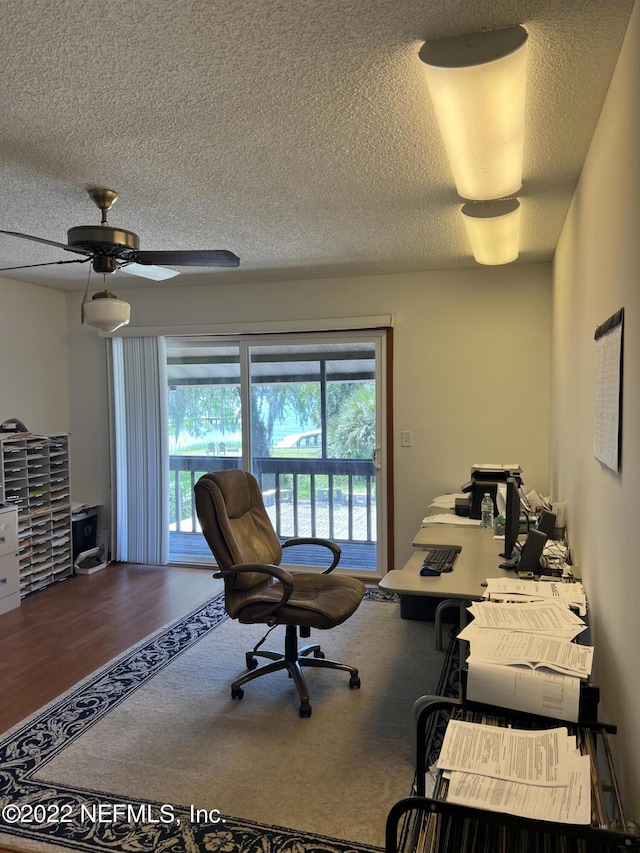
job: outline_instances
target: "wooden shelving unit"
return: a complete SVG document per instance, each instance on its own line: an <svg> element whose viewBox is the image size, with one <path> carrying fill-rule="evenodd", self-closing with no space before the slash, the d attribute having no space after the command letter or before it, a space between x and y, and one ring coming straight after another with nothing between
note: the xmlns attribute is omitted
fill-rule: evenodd
<svg viewBox="0 0 640 853"><path fill-rule="evenodd" d="M4 434L0 438L0 501L18 509L18 555L20 570L20 591L21 597L44 588L73 574L69 461L69 442L67 434L45 435L22 434Z"/></svg>

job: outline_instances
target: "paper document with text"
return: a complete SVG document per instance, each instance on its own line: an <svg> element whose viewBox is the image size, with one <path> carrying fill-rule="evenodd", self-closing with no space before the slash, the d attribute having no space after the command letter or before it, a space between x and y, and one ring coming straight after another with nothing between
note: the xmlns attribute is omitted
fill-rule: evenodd
<svg viewBox="0 0 640 853"><path fill-rule="evenodd" d="M565 785L569 782L568 750L570 746L575 749L575 738L570 737L566 728L560 727L547 730L526 731L455 720L449 720L437 764L438 769L464 771L512 781L533 783L544 786Z"/></svg>
<svg viewBox="0 0 640 853"><path fill-rule="evenodd" d="M469 700L577 723L579 716L580 692L580 677L563 674L542 669L533 669L523 666L510 666L498 665L481 662L469 662L466 695Z"/></svg>
<svg viewBox="0 0 640 853"><path fill-rule="evenodd" d="M488 628L474 628L473 622L457 635L459 639L470 640L471 650L467 660L471 662L481 662L508 665L527 665L532 668L549 668L560 673L587 678L592 671L594 650L593 646L581 645L556 636Z"/></svg>
<svg viewBox="0 0 640 853"><path fill-rule="evenodd" d="M504 812L534 819L585 825L591 823L590 786L590 756L569 753L569 783L565 786L546 787L497 779L458 771L450 774L447 800L454 803L497 812Z"/></svg>

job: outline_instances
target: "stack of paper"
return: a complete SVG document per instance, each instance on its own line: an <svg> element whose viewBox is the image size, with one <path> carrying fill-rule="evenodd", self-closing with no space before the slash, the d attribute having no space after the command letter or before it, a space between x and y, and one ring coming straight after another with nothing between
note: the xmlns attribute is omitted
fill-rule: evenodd
<svg viewBox="0 0 640 853"><path fill-rule="evenodd" d="M559 581L537 581L522 580L512 577L504 578L488 578L483 595L486 599L494 601L515 601L536 599L541 600L558 600L568 607L576 609L581 616L586 615L587 608L586 595L583 585L578 582L566 583Z"/></svg>
<svg viewBox="0 0 640 853"><path fill-rule="evenodd" d="M588 825L591 821L590 792L590 758L580 754L574 738L563 728L538 731L525 731L453 720L448 723L437 766L449 780L447 800L458 804L500 812L505 812L535 819Z"/></svg>
<svg viewBox="0 0 640 853"><path fill-rule="evenodd" d="M521 598L518 603L488 600L473 603L469 610L475 618L458 636L470 644L466 695L470 700L575 722L579 719L581 681L590 675L593 662L593 647L570 642L587 628L584 622L559 596L538 598ZM564 585L538 584L544 588ZM517 588L517 582L509 582L509 588ZM529 588L535 586L530 582L522 582Z"/></svg>
<svg viewBox="0 0 640 853"><path fill-rule="evenodd" d="M468 610L473 616L477 627L495 628L546 634L556 637L562 637L571 640L588 628L583 620L560 601L552 600L533 600L525 602L497 604L491 601L473 602Z"/></svg>
<svg viewBox="0 0 640 853"><path fill-rule="evenodd" d="M468 498L468 495L461 493L450 493L435 497L431 502L430 507L446 509L454 509L456 499L464 499Z"/></svg>
<svg viewBox="0 0 640 853"><path fill-rule="evenodd" d="M574 643L562 638L542 634L494 629L484 630L471 622L458 637L470 642L471 649L467 662L480 662L504 665L522 665L533 669L546 668L565 674L586 678L590 675L592 668L594 647Z"/></svg>
<svg viewBox="0 0 640 853"><path fill-rule="evenodd" d="M463 516L459 516L455 514L438 513L424 517L421 524L422 527L435 523L440 524L449 524L457 526L465 526L463 525L479 527L482 522L478 519L474 519Z"/></svg>

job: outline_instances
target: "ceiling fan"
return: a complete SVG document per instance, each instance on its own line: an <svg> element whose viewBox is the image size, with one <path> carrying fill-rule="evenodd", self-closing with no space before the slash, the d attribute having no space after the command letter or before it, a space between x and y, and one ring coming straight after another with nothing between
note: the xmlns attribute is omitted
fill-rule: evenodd
<svg viewBox="0 0 640 853"><path fill-rule="evenodd" d="M88 194L102 213L101 225L92 226L76 226L67 231L68 244L61 243L30 235L0 229L0 233L49 245L84 257L79 259L3 268L0 271L58 264L91 262L94 272L102 274L110 274L119 270L149 279L160 280L178 275L178 271L167 269L162 265L205 267L238 267L239 259L233 252L225 250L161 250L141 251L136 233L110 226L107 221L107 213L118 198L118 193L114 190L98 187L88 189Z"/></svg>

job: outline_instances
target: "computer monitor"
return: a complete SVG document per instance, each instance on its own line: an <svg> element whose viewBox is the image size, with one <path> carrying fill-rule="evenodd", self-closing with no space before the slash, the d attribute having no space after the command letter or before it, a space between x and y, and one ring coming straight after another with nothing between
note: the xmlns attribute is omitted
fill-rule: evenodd
<svg viewBox="0 0 640 853"><path fill-rule="evenodd" d="M521 501L517 481L513 478L508 478L506 482L505 536L505 546L501 556L509 560L516 556L514 553L519 534Z"/></svg>

